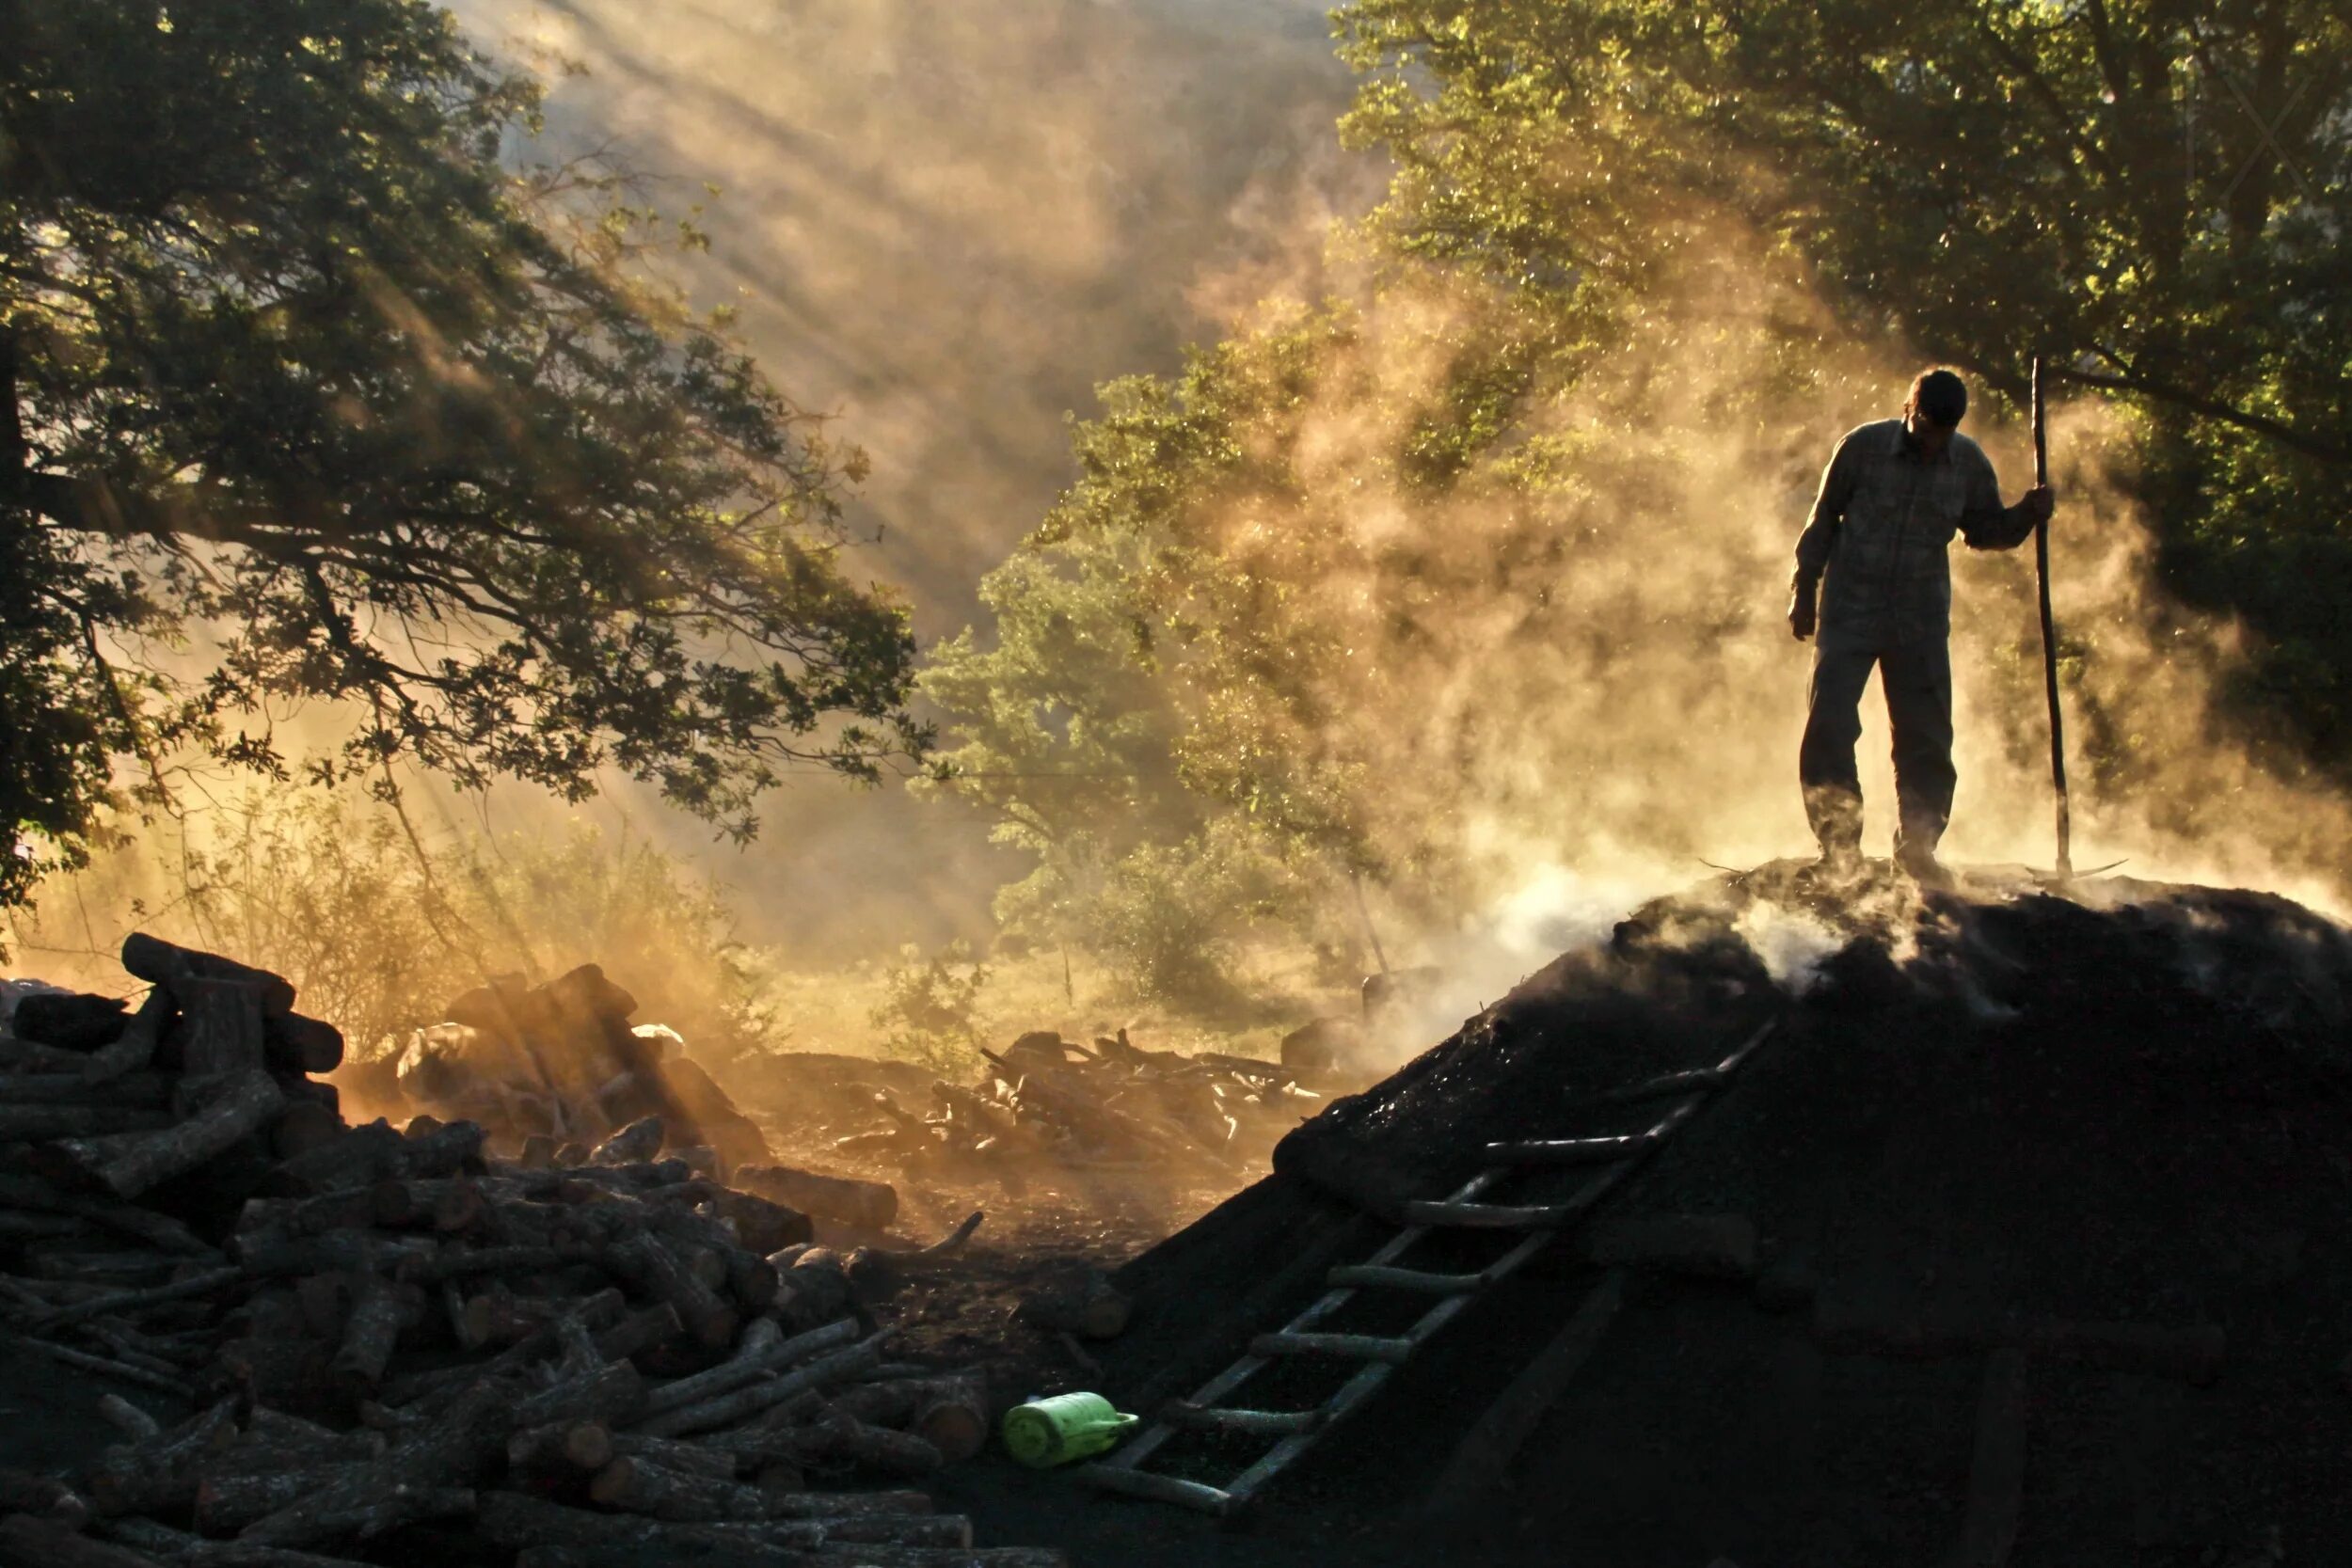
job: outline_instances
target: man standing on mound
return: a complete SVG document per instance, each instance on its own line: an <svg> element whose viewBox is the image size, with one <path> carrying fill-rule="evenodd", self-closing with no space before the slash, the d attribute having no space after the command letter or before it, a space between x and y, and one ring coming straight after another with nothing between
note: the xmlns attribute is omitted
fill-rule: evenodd
<svg viewBox="0 0 2352 1568"><path fill-rule="evenodd" d="M1899 868L1926 886L1949 881L1934 854L1948 819L1955 787L1947 545L1957 531L1972 548L2009 549L2022 543L2053 510L2053 492L2042 485L2005 508L1993 467L1977 442L1956 431L1968 406L1965 383L1948 369L1931 369L1914 380L1901 418L1863 424L1842 437L1826 469L1808 522L1798 543L1788 622L1795 638L1816 640L1808 714L1798 764L1804 802L1827 874L1843 878L1859 873L1862 800L1854 752L1860 731L1859 702L1873 666L1880 670L1891 723L1899 813L1895 855Z"/></svg>

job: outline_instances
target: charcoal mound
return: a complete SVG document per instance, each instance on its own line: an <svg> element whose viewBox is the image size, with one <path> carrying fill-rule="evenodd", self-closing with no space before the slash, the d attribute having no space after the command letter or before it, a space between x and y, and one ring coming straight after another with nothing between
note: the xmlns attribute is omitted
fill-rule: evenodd
<svg viewBox="0 0 2352 1568"><path fill-rule="evenodd" d="M1108 1381L1137 1404L1182 1395L1320 1291L1331 1264L1359 1261L1391 1234L1403 1202L1441 1196L1484 1164L1488 1142L1639 1130L1659 1106L1628 1106L1616 1126L1591 1125L1590 1097L1672 1071L1711 1066L1770 1019L1775 1030L1727 1087L1593 1212L1594 1227L1661 1215L1739 1216L1761 1243L1754 1278L1706 1280L1640 1272L1600 1347L1497 1472L1474 1517L1447 1520L1447 1550L1604 1565L1949 1560L1985 1502L1978 1453L1990 1354L2023 1354L2025 1476L2010 1563L2263 1561L2352 1561L2339 1479L2352 1438L2352 931L2272 895L2111 879L2045 889L2020 876L1925 895L1890 883L1823 895L1783 865L1715 880L1639 909L1594 949L1565 955L1391 1077L1298 1128L1278 1150L1275 1174L1129 1265L1117 1279L1136 1308ZM1482 1298L1280 1482L1281 1513L1427 1523L1430 1485L1473 1425L1592 1291L1599 1274L1578 1235ZM1276 1381L1259 1391L1266 1402L1316 1397ZM1333 1331L1398 1332L1343 1313Z"/></svg>

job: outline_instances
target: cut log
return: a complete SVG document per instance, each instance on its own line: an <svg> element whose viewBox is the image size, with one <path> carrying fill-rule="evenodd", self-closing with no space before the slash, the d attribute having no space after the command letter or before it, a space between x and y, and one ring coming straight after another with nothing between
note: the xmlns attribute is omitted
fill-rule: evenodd
<svg viewBox="0 0 2352 1568"><path fill-rule="evenodd" d="M388 1404L404 1405L439 1394L452 1393L483 1378L526 1367L554 1352L559 1342L557 1325L563 1316L577 1316L584 1325L611 1324L594 1333L593 1343L601 1362L624 1361L653 1344L680 1332L674 1308L664 1305L628 1315L621 1292L609 1289L591 1296L568 1299L565 1311L486 1360L407 1376L388 1383L381 1397Z"/></svg>
<svg viewBox="0 0 2352 1568"><path fill-rule="evenodd" d="M830 1353L792 1371L739 1388L723 1396L662 1413L640 1423L640 1430L659 1436L675 1436L729 1427L798 1396L850 1378L879 1363L890 1335L886 1330L859 1344Z"/></svg>
<svg viewBox="0 0 2352 1568"><path fill-rule="evenodd" d="M286 1408L323 1413L344 1402L343 1395L335 1387L329 1370L335 1346L301 1337L298 1333L272 1333L246 1337L223 1343L213 1364L216 1386L234 1389L261 1402Z"/></svg>
<svg viewBox="0 0 2352 1568"><path fill-rule="evenodd" d="M246 1275L236 1267L204 1271L179 1280L132 1291L104 1292L40 1314L31 1321L37 1331L47 1333L65 1325L99 1318L135 1312L146 1307L166 1303L212 1295L246 1282Z"/></svg>
<svg viewBox="0 0 2352 1568"><path fill-rule="evenodd" d="M666 1469L642 1459L621 1457L598 1473L589 1491L599 1504L672 1522L699 1522L847 1517L863 1513L930 1513L934 1505L922 1493L837 1494L778 1493L716 1478Z"/></svg>
<svg viewBox="0 0 2352 1568"><path fill-rule="evenodd" d="M156 1439L162 1435L163 1428L152 1415L119 1396L110 1393L102 1395L97 1402L98 1414L135 1442ZM5 1500L0 1500L0 1509L8 1508ZM0 1486L0 1494L5 1494L5 1488Z"/></svg>
<svg viewBox="0 0 2352 1568"><path fill-rule="evenodd" d="M224 1079L201 1110L168 1131L110 1138L69 1139L53 1146L64 1159L122 1197L135 1196L168 1178L195 1168L262 1129L284 1107L284 1095L269 1074L256 1070Z"/></svg>
<svg viewBox="0 0 2352 1568"><path fill-rule="evenodd" d="M745 1165L735 1172L733 1184L818 1219L855 1228L877 1232L886 1230L898 1215L898 1194L888 1184L821 1175L779 1165Z"/></svg>
<svg viewBox="0 0 2352 1568"><path fill-rule="evenodd" d="M428 1242L400 1262L397 1272L402 1278L423 1286L482 1275L527 1277L538 1273L554 1270L580 1255L574 1249L530 1245L477 1247L445 1246L435 1250Z"/></svg>
<svg viewBox="0 0 2352 1568"><path fill-rule="evenodd" d="M135 1550L147 1552L180 1568L359 1568L348 1560L245 1542L209 1540L145 1519L103 1520L100 1528L106 1538Z"/></svg>
<svg viewBox="0 0 2352 1568"><path fill-rule="evenodd" d="M976 1377L941 1378L930 1386L907 1430L934 1447L947 1463L960 1463L979 1453L987 1441L988 1422L983 1387Z"/></svg>
<svg viewBox="0 0 2352 1568"><path fill-rule="evenodd" d="M157 986L146 998L118 1038L80 1060L78 1070L92 1082L104 1082L148 1067L152 1063L163 1036L176 1015L176 1005L167 988Z"/></svg>
<svg viewBox="0 0 2352 1568"><path fill-rule="evenodd" d="M373 1265L389 1265L398 1277L420 1283L437 1283L431 1278L416 1278L409 1271L435 1255L432 1239L343 1230L305 1238L279 1240L265 1234L259 1239L231 1238L231 1250L246 1276L285 1278Z"/></svg>
<svg viewBox="0 0 2352 1568"><path fill-rule="evenodd" d="M132 1104L75 1103L0 1103L0 1141L33 1142L78 1138L95 1138L162 1131L174 1126L175 1118L167 1107Z"/></svg>
<svg viewBox="0 0 2352 1568"><path fill-rule="evenodd" d="M863 1564L869 1562L877 1548L928 1553L969 1551L975 1536L969 1517L952 1514L913 1515L862 1514L820 1520L826 1531L826 1543L819 1555L838 1554Z"/></svg>
<svg viewBox="0 0 2352 1568"><path fill-rule="evenodd" d="M985 1219L985 1211L975 1211L959 1223L948 1234L938 1241L905 1256L910 1263L920 1261L945 1261L961 1253Z"/></svg>
<svg viewBox="0 0 2352 1568"><path fill-rule="evenodd" d="M212 1535L235 1531L297 1504L308 1496L331 1494L341 1497L388 1483L381 1462L342 1462L302 1468L245 1469L227 1463L206 1465L195 1493L193 1518L199 1530Z"/></svg>
<svg viewBox="0 0 2352 1568"><path fill-rule="evenodd" d="M862 1422L847 1413L834 1409L803 1425L745 1432L731 1445L729 1452L750 1462L768 1463L784 1460L803 1470L856 1467L892 1477L916 1477L940 1469L945 1458L935 1444L913 1433Z"/></svg>
<svg viewBox="0 0 2352 1568"><path fill-rule="evenodd" d="M191 1257L217 1259L219 1252L178 1221L139 1206L99 1196L63 1191L28 1175L0 1175L0 1206L72 1215L135 1238L160 1249Z"/></svg>
<svg viewBox="0 0 2352 1568"><path fill-rule="evenodd" d="M660 1152L667 1132L661 1117L654 1116L641 1118L621 1129L593 1149L590 1156L591 1163L603 1165L637 1164L652 1160Z"/></svg>
<svg viewBox="0 0 2352 1568"><path fill-rule="evenodd" d="M87 1482L90 1502L101 1515L173 1511L193 1501L200 1465L235 1438L235 1401L224 1401L151 1440L109 1449L89 1470Z"/></svg>
<svg viewBox="0 0 2352 1568"><path fill-rule="evenodd" d="M815 1228L809 1216L799 1210L754 1194L719 1186L707 1198L717 1218L732 1226L741 1247L763 1258L787 1246L813 1242Z"/></svg>
<svg viewBox="0 0 2352 1568"><path fill-rule="evenodd" d="M630 1315L608 1329L597 1334L596 1342L599 1353L612 1359L632 1358L684 1332L683 1325L674 1306L663 1303Z"/></svg>
<svg viewBox="0 0 2352 1568"><path fill-rule="evenodd" d="M1108 1339L1123 1332L1131 1314L1131 1304L1099 1269L1085 1266L1062 1271L1024 1296L1015 1311L1022 1321L1049 1332L1069 1332L1089 1339Z"/></svg>
<svg viewBox="0 0 2352 1568"><path fill-rule="evenodd" d="M275 1015L291 1011L295 998L294 987L281 976L209 953L182 947L140 932L125 938L120 953L121 966L133 975L174 991L189 980L227 980L255 985L264 1011Z"/></svg>
<svg viewBox="0 0 2352 1568"><path fill-rule="evenodd" d="M93 1055L78 1051L0 1034L0 1074L14 1075L41 1074L72 1074L87 1085L92 1082L90 1071ZM117 1069L113 1076L120 1076L147 1064L143 1060Z"/></svg>
<svg viewBox="0 0 2352 1568"><path fill-rule="evenodd" d="M723 1302L658 1237L640 1233L608 1244L603 1252L607 1267L643 1293L667 1303L676 1309L680 1322L706 1346L719 1350L732 1344L740 1320L736 1310Z"/></svg>
<svg viewBox="0 0 2352 1568"><path fill-rule="evenodd" d="M67 1104L117 1107L168 1108L177 1085L177 1075L153 1071L130 1072L105 1083L92 1083L80 1071L0 1073L0 1102L9 1105Z"/></svg>
<svg viewBox="0 0 2352 1568"><path fill-rule="evenodd" d="M186 975L168 984L181 1011L177 1036L181 1071L191 1077L203 1078L262 1070L265 1066L263 986L254 981L211 976Z"/></svg>
<svg viewBox="0 0 2352 1568"><path fill-rule="evenodd" d="M425 1136L402 1138L393 1148L394 1174L408 1178L442 1178L462 1173L479 1175L485 1172L484 1148L487 1138L484 1127L471 1121L453 1122Z"/></svg>
<svg viewBox="0 0 2352 1568"><path fill-rule="evenodd" d="M330 1365L330 1374L341 1387L352 1394L372 1393L381 1385L385 1369L401 1331L420 1319L423 1303L422 1293L414 1285L395 1285L367 1268L358 1272L355 1293L340 1347Z"/></svg>
<svg viewBox="0 0 2352 1568"><path fill-rule="evenodd" d="M740 1544L748 1554L769 1547L774 1568L806 1568L807 1559L801 1555L823 1542L823 1528L812 1523L774 1522L753 1540L701 1528L568 1508L514 1492L497 1491L481 1494L476 1519L483 1534L495 1544L511 1548L630 1549L658 1552L672 1560L686 1562Z"/></svg>
<svg viewBox="0 0 2352 1568"><path fill-rule="evenodd" d="M273 1070L283 1073L320 1074L333 1072L343 1064L346 1040L335 1024L292 1012L264 1016L263 1030L266 1063Z"/></svg>
<svg viewBox="0 0 2352 1568"><path fill-rule="evenodd" d="M734 1356L708 1370L659 1386L649 1394L644 1412L648 1416L698 1403L727 1393L773 1371L793 1366L858 1338L858 1324L847 1319L787 1339L772 1320L762 1319L751 1324Z"/></svg>
<svg viewBox="0 0 2352 1568"><path fill-rule="evenodd" d="M524 1138L516 1162L526 1170L545 1170L554 1168L558 1140L548 1133L532 1133Z"/></svg>
<svg viewBox="0 0 2352 1568"><path fill-rule="evenodd" d="M842 1259L829 1248L810 1247L802 1250L780 1274L781 1283L777 1311L792 1327L806 1328L832 1321L851 1309L857 1298Z"/></svg>
<svg viewBox="0 0 2352 1568"><path fill-rule="evenodd" d="M125 1547L88 1538L63 1522L31 1513L17 1513L0 1519L0 1562L10 1568L159 1568L155 1560Z"/></svg>
<svg viewBox="0 0 2352 1568"><path fill-rule="evenodd" d="M738 1476L746 1462L735 1452L696 1443L650 1435L643 1433L620 1433L612 1438L612 1456L641 1459L669 1470L732 1480Z"/></svg>
<svg viewBox="0 0 2352 1568"><path fill-rule="evenodd" d="M596 1420L617 1428L636 1416L645 1401L644 1378L628 1361L617 1361L558 1383L516 1402L511 1406L514 1423L532 1427L560 1420L580 1421Z"/></svg>
<svg viewBox="0 0 2352 1568"><path fill-rule="evenodd" d="M367 1185L398 1173L402 1141L399 1133L382 1121L355 1128L326 1147L286 1160L271 1176L264 1190L275 1196L306 1196Z"/></svg>
<svg viewBox="0 0 2352 1568"><path fill-rule="evenodd" d="M611 1463L616 1451L612 1434L605 1424L596 1421L558 1421L518 1430L506 1440L509 1472L516 1476L552 1477L593 1474Z"/></svg>
<svg viewBox="0 0 2352 1568"><path fill-rule="evenodd" d="M517 1296L501 1286L472 1297L463 1305L461 1337L472 1347L515 1345L552 1326L564 1316L578 1316L592 1331L608 1327L626 1314L624 1299L618 1291L609 1291L588 1298ZM608 1354L605 1360L620 1358Z"/></svg>
<svg viewBox="0 0 2352 1568"><path fill-rule="evenodd" d="M0 1466L0 1513L28 1514L77 1530L90 1518L91 1507L81 1496L60 1480L10 1466Z"/></svg>
<svg viewBox="0 0 2352 1568"><path fill-rule="evenodd" d="M269 1129L270 1152L281 1161L294 1159L333 1144L348 1131L338 1112L320 1102L305 1100L290 1102Z"/></svg>
<svg viewBox="0 0 2352 1568"><path fill-rule="evenodd" d="M10 1241L72 1238L85 1242L95 1242L103 1234L90 1223L76 1217L53 1213L35 1213L0 1210L0 1237Z"/></svg>
<svg viewBox="0 0 2352 1568"><path fill-rule="evenodd" d="M476 1494L471 1489L392 1483L376 1488L365 1497L328 1493L312 1496L255 1522L239 1532L239 1539L267 1545L301 1546L346 1537L368 1539L402 1526L427 1519L473 1516L477 1506Z"/></svg>
<svg viewBox="0 0 2352 1568"><path fill-rule="evenodd" d="M708 1539L682 1538L656 1552L643 1547L605 1544L572 1546L548 1545L526 1547L516 1559L516 1568L647 1568L651 1560L691 1562L703 1568L1069 1568L1069 1557L1058 1548L1025 1547L961 1548L858 1544L845 1541L802 1551L779 1547L768 1540L735 1534L737 1526L661 1526L673 1531L706 1531ZM770 1532L783 1527L769 1525L758 1528Z"/></svg>
<svg viewBox="0 0 2352 1568"><path fill-rule="evenodd" d="M368 1189L347 1188L307 1198L249 1198L239 1212L235 1233L242 1238L252 1238L257 1243L266 1238L294 1239L342 1230L367 1228L374 1224L376 1211L372 1193Z"/></svg>
<svg viewBox="0 0 2352 1568"><path fill-rule="evenodd" d="M129 1022L126 1003L119 998L71 992L38 992L19 997L7 1023L7 1032L22 1041L52 1047L82 1055L97 1050L118 1038Z"/></svg>

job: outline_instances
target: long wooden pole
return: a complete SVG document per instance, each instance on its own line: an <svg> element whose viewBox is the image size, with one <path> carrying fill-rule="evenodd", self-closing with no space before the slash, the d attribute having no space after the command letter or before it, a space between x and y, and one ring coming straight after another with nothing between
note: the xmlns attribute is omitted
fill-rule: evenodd
<svg viewBox="0 0 2352 1568"><path fill-rule="evenodd" d="M2051 767L2056 797L2057 876L2061 880L2071 878L2071 821L2065 765L2057 647L2050 588L2048 521L2046 515L2036 526L2036 551L2040 615L2049 722ZM2031 424L2035 462L2035 483L2038 487L2048 483L2047 449L2042 356L2036 355L2031 363Z"/></svg>

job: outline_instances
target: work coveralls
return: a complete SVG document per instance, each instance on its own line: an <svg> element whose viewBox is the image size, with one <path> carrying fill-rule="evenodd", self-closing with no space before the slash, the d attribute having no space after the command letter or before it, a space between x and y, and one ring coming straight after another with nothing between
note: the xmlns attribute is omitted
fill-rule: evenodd
<svg viewBox="0 0 2352 1568"><path fill-rule="evenodd" d="M1864 424L1840 439L1796 550L1798 578L1822 580L1806 725L1800 752L1800 774L1808 817L1826 855L1858 853L1863 803L1854 752L1861 729L1859 703L1872 667L1879 667L1890 716L1899 811L1898 859L1931 858L1949 818L1955 785L1949 631L1950 585L1947 546L1957 531L1975 548L2012 548L2031 533L2034 522L2022 507L2003 507L1994 468L1979 444L1955 431L1942 455L1930 461L1899 418Z"/></svg>

